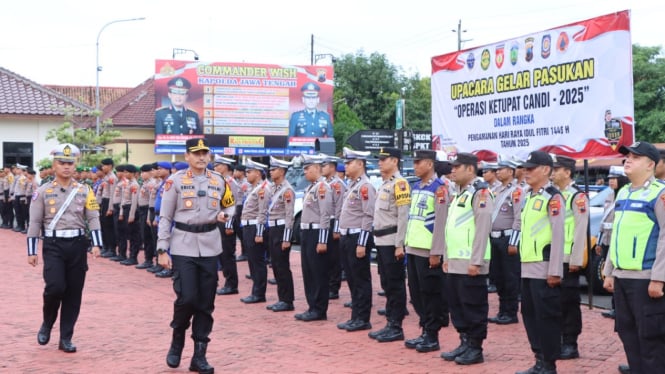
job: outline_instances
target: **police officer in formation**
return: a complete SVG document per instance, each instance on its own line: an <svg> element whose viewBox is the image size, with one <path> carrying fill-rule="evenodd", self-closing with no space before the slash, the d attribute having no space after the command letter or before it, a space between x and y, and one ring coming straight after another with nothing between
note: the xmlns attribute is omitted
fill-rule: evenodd
<svg viewBox="0 0 665 374"><path fill-rule="evenodd" d="M615 328L623 344L629 367L619 366L622 373L657 373L665 371L665 331L662 316L665 311L664 285L665 281L665 265L663 233L665 229L665 183L655 178L654 171L660 159L658 150L651 144L646 142L637 142L629 146L622 146L618 151L627 156L624 169L630 183L621 188L617 194L615 207L615 217L612 229L612 237L603 272L605 276L604 287L614 294L616 313Z"/></svg>
<svg viewBox="0 0 665 374"><path fill-rule="evenodd" d="M491 251L489 240L491 229L491 215L494 208L494 198L486 182L474 181L477 173L478 157L469 153L458 153L453 163L451 178L458 186L458 192L451 201L448 210L445 232L446 249L444 253L443 269L447 278L447 294L452 322L460 336L461 346L450 352L444 353L443 359L465 365L483 363L482 344L487 335L488 296L487 281ZM439 233L436 227L434 233L437 238Z"/></svg>
<svg viewBox="0 0 665 374"><path fill-rule="evenodd" d="M496 316L488 318L488 322L504 325L518 323L517 313L518 311L520 283L520 260L517 247L521 220L521 212L524 193L522 188L516 182L514 175L516 164L506 159L498 161L496 172L497 179L500 183L493 191L495 198L495 203L492 215L492 230L490 234L491 254L491 265L495 270L494 279L499 299L499 310Z"/></svg>
<svg viewBox="0 0 665 374"><path fill-rule="evenodd" d="M338 163L341 164L340 160L336 157L326 155L322 165L322 173L331 188L332 192L333 212L330 225L331 231L328 240L328 254L331 264L330 266L329 299L338 299L342 280L342 260L340 250L340 242L339 219L341 215L343 198L345 194L346 188L344 181L340 179L336 172Z"/></svg>
<svg viewBox="0 0 665 374"><path fill-rule="evenodd" d="M228 220L224 224L220 223L222 232L222 252L220 255L220 261L223 275L225 279L224 286L217 290L217 295L227 295L238 294L238 273L235 253L236 249L236 221L240 221L240 217L235 215L238 210L236 209L233 216ZM227 185L231 190L233 194L236 206L243 203L240 194L240 187L237 182L232 176L235 160L218 155L214 156L214 170L220 174L224 179Z"/></svg>
<svg viewBox="0 0 665 374"><path fill-rule="evenodd" d="M294 163L270 157L270 173L272 184L268 190L267 198L268 202L267 214L268 222L268 241L267 245L269 252L274 276L276 280L278 301L274 304L268 305L267 309L276 312L290 311L294 310L294 284L290 264L291 243L294 221L295 192L293 188L285 177L288 169Z"/></svg>
<svg viewBox="0 0 665 374"><path fill-rule="evenodd" d="M554 161L548 153L541 151L532 151L523 165L527 173L525 179L531 190L526 194L521 216L521 236L519 249L521 264L521 313L529 342L536 359L534 366L520 373L540 373L551 374L556 373L556 360L560 357L562 324L561 313L561 283L563 275L565 203L562 193L549 183Z"/></svg>
<svg viewBox="0 0 665 374"><path fill-rule="evenodd" d="M243 206L241 218L241 222L243 233L243 240L247 249L249 267L253 285L251 294L241 299L241 301L247 304L266 302L265 294L267 285L267 270L266 255L267 233L265 233L265 224L267 220L267 212L269 200L267 196L269 188L269 182L263 179L262 175L268 167L265 165L249 159L245 164L247 171L247 177L250 184Z"/></svg>
<svg viewBox="0 0 665 374"><path fill-rule="evenodd" d="M369 337L380 342L388 342L404 340L404 335L402 325L406 309L405 258L404 240L406 232L411 196L410 185L400 174L399 167L403 153L398 148L381 148L378 154L379 160L378 164L383 182L378 191L374 208L373 235L377 253L377 260L381 267L380 277L382 286L386 294L386 316L387 322L384 328L368 333Z"/></svg>
<svg viewBox="0 0 665 374"><path fill-rule="evenodd" d="M414 171L419 180L412 188L405 243L407 260L407 269L409 293L415 310L419 318L419 322L422 332L419 337L405 341L405 347L422 352L429 352L439 350L439 330L449 324L448 309L448 301L445 295L446 282L442 267L442 259L445 248L445 226L450 200L449 187L435 174L436 152L428 150L417 150L414 156ZM441 233L435 239L434 231Z"/></svg>
<svg viewBox="0 0 665 374"><path fill-rule="evenodd" d="M582 330L582 318L580 306L581 298L579 277L584 265L584 259L586 248L587 228L589 220L589 201L587 196L575 183L573 179L575 168L575 160L565 156L553 156L554 162L554 170L551 178L554 185L562 194L565 200L565 211L564 271L561 285L562 319L562 342L560 359L571 359L579 357L577 339Z"/></svg>
<svg viewBox="0 0 665 374"><path fill-rule="evenodd" d="M215 369L207 362L206 352L213 321L214 304L218 279L218 257L221 252L221 233L216 222L225 222L233 215L235 202L231 191L222 177L206 168L210 158L210 149L205 139L191 139L186 142L185 158L189 166L173 175L165 182L163 199L161 203L157 249L159 263L165 268L174 270L173 282L176 295L171 326L173 330L171 345L166 358L167 366L174 368L179 366L185 342L185 334L191 323L194 343L194 353L188 370L211 374ZM170 257L166 250L170 249Z"/></svg>
<svg viewBox="0 0 665 374"><path fill-rule="evenodd" d="M348 321L338 324L338 328L351 332L371 329L370 318L372 302L372 288L370 268L370 253L372 246L372 227L376 192L366 173L366 162L371 152L354 151L344 147L345 168L347 176L351 181L344 195L339 223L341 238L340 245L342 260L347 271L347 281L351 291L352 301L352 312L351 317Z"/></svg>
<svg viewBox="0 0 665 374"><path fill-rule="evenodd" d="M302 155L302 161L305 177L311 184L304 190L303 207L301 215L301 262L304 287L308 308L305 312L296 314L295 319L306 322L320 320L326 320L329 300L329 269L330 265L327 250L328 237L330 233L330 218L333 213L332 192L321 173L321 165L326 156Z"/></svg>
<svg viewBox="0 0 665 374"><path fill-rule="evenodd" d="M43 185L33 194L30 215L30 222L27 238L28 263L33 266L38 265L38 240L43 235L42 257L44 264L43 276L45 283L43 298L43 321L37 336L38 343L43 346L49 343L53 325L60 313L60 336L58 348L67 353L76 352L77 348L72 342L74 327L80 311L82 294L87 268L87 253L92 244L91 254L95 257L99 256L102 243L99 219L99 207L93 192L88 186L76 182L72 177L80 151L74 144L61 144L52 151L55 179Z"/></svg>
<svg viewBox="0 0 665 374"><path fill-rule="evenodd" d="M104 174L101 184L99 188L101 197L100 211L101 217L102 233L104 236L104 243L105 247L101 257L108 258L116 257L116 235L114 226L113 211L113 206L111 202L114 195L114 190L117 183L118 179L113 170L114 168L114 162L112 158L106 158L101 161L101 168Z"/></svg>

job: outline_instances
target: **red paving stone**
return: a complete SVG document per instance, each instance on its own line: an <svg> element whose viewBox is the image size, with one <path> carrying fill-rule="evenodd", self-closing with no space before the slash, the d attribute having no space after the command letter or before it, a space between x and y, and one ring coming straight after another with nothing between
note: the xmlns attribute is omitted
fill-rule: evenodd
<svg viewBox="0 0 665 374"><path fill-rule="evenodd" d="M39 346L36 341L36 333L41 323L42 266L30 267L26 262L25 236L5 230L0 230L0 252L5 260L2 272L0 315L0 373L187 373L193 343L188 338L180 369L169 369L164 362L170 340L171 330L169 326L174 296L170 280L156 278L145 271L123 266L105 259L90 259L81 313L76 328L73 341L78 347L78 353L67 354L57 350L58 324L54 327L52 340L47 346ZM245 306L238 299L248 294L251 286L244 276L248 271L247 263L239 264L240 282L240 295L218 296L216 300L215 322L208 351L208 359L218 372L265 373L510 373L532 366L532 356L522 324L503 326L491 325L484 345L485 363L466 367L443 361L436 352L422 354L405 348L403 342L379 343L369 339L366 331L350 333L336 329L336 324L348 320L351 311L341 305L350 298L348 289L343 283L340 300L331 300L327 321L305 323L294 320L293 313L274 313L265 309L266 303ZM599 309L590 310L583 305L584 331L579 340L581 359L557 362L559 373L616 373L618 364L625 361L623 349L610 321L602 317ZM306 306L303 292L299 252L293 252L291 261L296 285L296 312L304 311ZM441 330L440 339L443 350L451 350L459 341L452 326ZM419 335L415 312L410 308L411 313L404 322L407 339ZM385 319L374 312L371 321L376 329L385 325ZM267 303L276 302L276 287L268 284ZM498 304L496 294L490 296L490 314L496 313ZM384 298L375 295L374 304L383 306ZM378 275L373 267L374 287L378 291Z"/></svg>

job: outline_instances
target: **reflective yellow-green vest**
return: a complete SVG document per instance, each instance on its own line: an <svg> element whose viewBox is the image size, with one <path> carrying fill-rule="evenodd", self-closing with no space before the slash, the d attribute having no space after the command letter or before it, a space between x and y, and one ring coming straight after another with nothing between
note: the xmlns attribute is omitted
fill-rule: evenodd
<svg viewBox="0 0 665 374"><path fill-rule="evenodd" d="M569 256L572 252L574 237L575 226L573 202L578 193L581 193L577 187L572 187L572 188L560 191L565 200L565 204L566 208L565 211L564 234L564 254Z"/></svg>
<svg viewBox="0 0 665 374"><path fill-rule="evenodd" d="M550 200L554 193L558 193L553 187L549 187L536 194L527 194L521 215L521 229L520 252L521 262L537 262L549 260L549 249L552 239L552 231L548 213L548 205ZM547 256L543 255L546 248L547 250Z"/></svg>
<svg viewBox="0 0 665 374"><path fill-rule="evenodd" d="M475 225L475 221L472 202L474 197L475 189L467 189L454 198L449 208L446 226L446 233L447 255L448 259L470 259L471 257L476 230ZM491 247L488 239L484 259L488 261L491 257Z"/></svg>
<svg viewBox="0 0 665 374"><path fill-rule="evenodd" d="M432 246L434 224L435 218L435 206L436 190L443 184L437 177L428 186L421 186L419 182L413 187L411 195L411 202L405 239L405 245L416 248L429 250Z"/></svg>
<svg viewBox="0 0 665 374"><path fill-rule="evenodd" d="M630 188L631 184L625 186L618 192L615 204L615 215L610 246L610 260L615 268L626 270L646 270L652 268L656 257L656 251L659 234L659 226L653 209L658 202L658 196L665 188L665 184L655 179L647 186L631 192Z"/></svg>

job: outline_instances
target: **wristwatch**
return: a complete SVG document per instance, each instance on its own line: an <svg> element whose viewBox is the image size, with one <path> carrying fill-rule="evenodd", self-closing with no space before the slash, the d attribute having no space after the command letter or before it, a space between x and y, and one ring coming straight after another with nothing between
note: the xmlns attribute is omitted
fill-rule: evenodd
<svg viewBox="0 0 665 374"><path fill-rule="evenodd" d="M160 255L166 253L167 251L163 249L157 249L156 251L158 255Z"/></svg>

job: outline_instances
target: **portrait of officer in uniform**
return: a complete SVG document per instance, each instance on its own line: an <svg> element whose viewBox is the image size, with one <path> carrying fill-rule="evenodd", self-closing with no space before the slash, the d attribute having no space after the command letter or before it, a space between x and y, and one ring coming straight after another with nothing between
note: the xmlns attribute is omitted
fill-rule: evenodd
<svg viewBox="0 0 665 374"><path fill-rule="evenodd" d="M169 105L157 109L155 116L155 134L158 135L164 134L169 135L198 135L203 134L200 118L198 113L191 109L185 107L188 97L188 93L191 88L191 84L187 79L180 77L175 77L167 82L168 91Z"/></svg>
<svg viewBox="0 0 665 374"><path fill-rule="evenodd" d="M41 346L49 343L52 327L60 313L60 338L58 348L67 353L76 352L77 348L71 341L81 305L82 295L87 269L87 252L92 245L91 254L98 258L102 244L102 238L99 217L99 206L91 188L74 180L73 175L77 158L80 154L79 148L72 144L62 144L52 151L55 176L53 180L41 186L33 193L30 208L30 223L28 227L27 238L28 263L34 267L38 264L37 254L39 237L43 234L42 256L44 264L43 276L45 283L43 295L43 322L36 339ZM92 242L87 234L88 229Z"/></svg>
<svg viewBox="0 0 665 374"><path fill-rule="evenodd" d="M328 113L318 110L320 87L317 83L309 82L301 87L302 97L302 101L305 106L305 109L292 113L289 123L289 137L333 137L333 127L331 119Z"/></svg>

